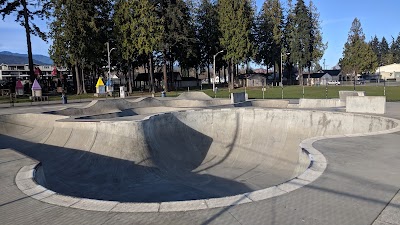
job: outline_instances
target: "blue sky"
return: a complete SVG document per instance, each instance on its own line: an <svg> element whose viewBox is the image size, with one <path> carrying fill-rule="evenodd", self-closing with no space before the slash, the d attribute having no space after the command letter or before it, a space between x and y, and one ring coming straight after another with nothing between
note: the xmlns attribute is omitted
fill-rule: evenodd
<svg viewBox="0 0 400 225"><path fill-rule="evenodd" d="M325 64L328 69L336 65L342 54L344 43L346 42L348 33L352 22L355 17L361 20L362 27L368 41L372 36L377 35L380 40L384 35L390 44L392 36L397 37L400 31L400 13L397 12L400 8L400 0L382 0L378 1L374 0L314 0L313 2L317 7L320 14L324 42L328 42L328 47L320 64L323 66L323 59L325 59ZM0 20L0 51L8 51L20 53L27 53L24 29L14 22L13 18L7 16L5 21ZM48 55L49 44L36 37L32 37L32 42L33 54L39 54ZM257 7L260 8L265 0L256 0ZM40 27L46 27L46 22L39 22ZM308 0L304 1L308 4Z"/></svg>

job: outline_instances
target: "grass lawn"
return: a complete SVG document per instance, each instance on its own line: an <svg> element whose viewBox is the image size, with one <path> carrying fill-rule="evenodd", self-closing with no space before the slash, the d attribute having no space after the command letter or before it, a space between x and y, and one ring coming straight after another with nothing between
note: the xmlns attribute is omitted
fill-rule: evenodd
<svg viewBox="0 0 400 225"><path fill-rule="evenodd" d="M327 94L328 98L339 98L339 91L344 90L353 91L353 86L328 86L327 90L325 86L320 86L318 87L314 86L310 87L305 85L304 90L304 98L315 99L325 99ZM303 86L287 86L283 88L284 95L284 99L298 99L303 98ZM380 86L357 86L356 89L358 91L365 91L367 96L384 96L384 87ZM386 86L386 93L387 101L400 101L400 86ZM282 99L282 91L281 87L268 87L265 92L265 99ZM263 97L262 88L247 88L246 91L251 99L262 99ZM218 88L217 98L229 98L230 93L228 88ZM185 91L173 91L167 93L168 97L174 97ZM212 97L214 97L213 89L207 89L202 91ZM234 92L244 92L245 90L244 88L239 88L232 91ZM196 91L195 89L190 91Z"/></svg>
<svg viewBox="0 0 400 225"><path fill-rule="evenodd" d="M339 98L339 90L345 90L352 91L354 86L329 86L326 90L326 86L312 87L304 86L304 98L317 99L325 99L327 94L327 98ZM284 94L284 99L298 99L303 98L303 86L285 86L283 90ZM357 86L356 91L365 91L367 96L384 96L384 87L380 86ZM386 86L386 93L387 101L400 101L400 86ZM265 99L282 99L282 91L281 87L268 87L265 92ZM246 90L250 99L263 99L262 88L247 88ZM78 95L68 95L68 100L87 99L98 99L91 93ZM230 93L228 88L218 88L217 98L229 98ZM214 97L214 93L210 88L202 90L199 88L191 88L190 91L202 91L212 97ZM172 91L167 93L167 97L175 97L188 90ZM15 103L30 102L29 98L27 96L23 97L18 97ZM9 96L0 96L0 103L9 103L10 99ZM150 92L134 92L132 96L149 96ZM60 95L55 96L50 96L48 101L61 101ZM233 89L233 92L245 92L244 88ZM160 97L162 93L156 93L156 97Z"/></svg>

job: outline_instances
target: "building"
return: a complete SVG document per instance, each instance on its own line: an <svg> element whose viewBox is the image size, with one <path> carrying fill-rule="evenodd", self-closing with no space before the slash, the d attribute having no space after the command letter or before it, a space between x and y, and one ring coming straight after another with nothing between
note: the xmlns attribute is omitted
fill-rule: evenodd
<svg viewBox="0 0 400 225"><path fill-rule="evenodd" d="M321 72L308 74L303 74L303 79L304 85L312 86L325 85L330 81L339 81L340 79L340 70L322 70Z"/></svg>
<svg viewBox="0 0 400 225"><path fill-rule="evenodd" d="M380 78L386 80L395 80L400 81L400 64L394 63L396 64L392 64L384 66L379 67L376 71L377 74L380 74Z"/></svg>
<svg viewBox="0 0 400 225"><path fill-rule="evenodd" d="M263 87L267 85L267 79L265 75L263 74L251 74L246 77L246 86L249 87Z"/></svg>
<svg viewBox="0 0 400 225"><path fill-rule="evenodd" d="M0 64L0 80L11 80L14 78L24 80L28 80L29 78L29 65L27 64ZM52 76L52 73L54 69L54 66L48 65L38 65L34 64L34 67L39 69L41 78L42 77L48 77ZM67 68L65 67L57 67L57 70L59 74L68 75L70 74Z"/></svg>

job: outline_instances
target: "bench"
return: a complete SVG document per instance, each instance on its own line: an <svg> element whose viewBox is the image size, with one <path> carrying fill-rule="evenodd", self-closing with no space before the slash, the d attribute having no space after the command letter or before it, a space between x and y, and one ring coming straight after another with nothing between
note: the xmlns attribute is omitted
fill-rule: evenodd
<svg viewBox="0 0 400 225"><path fill-rule="evenodd" d="M7 96L11 93L10 89L1 89L0 93L2 93L0 95L3 96Z"/></svg>
<svg viewBox="0 0 400 225"><path fill-rule="evenodd" d="M36 102L40 101L42 102L44 101L48 101L48 96L30 96L30 100L34 101L32 102Z"/></svg>

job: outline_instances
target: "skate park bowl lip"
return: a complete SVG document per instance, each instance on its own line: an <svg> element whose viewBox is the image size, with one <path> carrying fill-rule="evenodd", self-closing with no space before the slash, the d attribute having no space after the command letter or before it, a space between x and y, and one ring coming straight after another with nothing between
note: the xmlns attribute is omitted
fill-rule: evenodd
<svg viewBox="0 0 400 225"><path fill-rule="evenodd" d="M249 114L276 112L275 116L294 112L299 114L312 115L320 113L322 116L315 121L325 123L331 119L329 116L345 116L344 121L353 120L353 123L358 124L363 118L366 119L376 120L375 125L386 121L386 127L376 128L378 130L370 132L372 123L366 128L359 129L356 127L352 128L354 132L342 132L345 134L337 134L321 133L321 136L307 138L299 143L299 148L308 153L311 162L309 167L302 173L285 182L280 183L273 186L258 190L225 197L182 201L157 202L145 203L110 201L73 197L57 193L44 187L36 182L35 178L40 177L43 172L40 162L30 166L24 167L18 172L15 181L20 190L31 197L47 203L68 207L88 210L99 211L126 212L156 212L187 211L230 206L258 201L282 195L302 187L314 181L322 174L326 167L327 162L324 156L316 149L311 145L316 141L329 138L349 137L382 134L395 132L400 130L398 120L377 116L342 113L311 111L256 109L222 109L218 110L193 110L186 112L167 113L150 116L142 120L142 122L160 119L167 115L189 116L193 113L212 114L235 112L236 113L251 113ZM324 119L324 115L329 117Z"/></svg>

